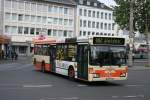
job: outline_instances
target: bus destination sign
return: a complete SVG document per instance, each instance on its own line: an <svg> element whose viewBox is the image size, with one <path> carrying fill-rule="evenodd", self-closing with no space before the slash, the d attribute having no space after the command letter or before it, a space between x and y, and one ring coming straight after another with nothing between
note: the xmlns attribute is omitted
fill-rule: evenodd
<svg viewBox="0 0 150 100"><path fill-rule="evenodd" d="M125 39L124 38L120 38L106 37L94 37L93 40L93 44L105 44L118 45L124 45L125 43Z"/></svg>

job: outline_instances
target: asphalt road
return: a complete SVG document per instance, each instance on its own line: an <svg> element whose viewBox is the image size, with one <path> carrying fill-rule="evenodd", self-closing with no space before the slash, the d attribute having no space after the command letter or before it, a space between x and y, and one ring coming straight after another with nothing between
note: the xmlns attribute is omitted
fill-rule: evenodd
<svg viewBox="0 0 150 100"><path fill-rule="evenodd" d="M0 100L150 100L150 70L129 70L129 76L128 80L124 81L100 82L87 83L76 80L74 81L69 80L65 77L58 75L46 73L38 72L40 71L35 71L33 66L30 61L25 59L22 59L18 61L10 61L5 63L1 63L0 66Z"/></svg>

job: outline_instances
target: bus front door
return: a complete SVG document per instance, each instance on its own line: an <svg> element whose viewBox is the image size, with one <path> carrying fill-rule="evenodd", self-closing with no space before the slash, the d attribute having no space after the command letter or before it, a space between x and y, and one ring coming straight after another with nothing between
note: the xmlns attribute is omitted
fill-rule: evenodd
<svg viewBox="0 0 150 100"><path fill-rule="evenodd" d="M50 68L51 72L55 72L56 68L56 67L55 64L56 66L55 62L56 58L56 53L55 55L56 51L56 46L55 45L51 45L50 50L50 65L51 67Z"/></svg>
<svg viewBox="0 0 150 100"><path fill-rule="evenodd" d="M86 45L78 45L77 54L78 52L77 56L78 54L77 59L78 67L77 68L77 72L78 74L77 75L79 79L86 79L87 81L88 77L88 49Z"/></svg>

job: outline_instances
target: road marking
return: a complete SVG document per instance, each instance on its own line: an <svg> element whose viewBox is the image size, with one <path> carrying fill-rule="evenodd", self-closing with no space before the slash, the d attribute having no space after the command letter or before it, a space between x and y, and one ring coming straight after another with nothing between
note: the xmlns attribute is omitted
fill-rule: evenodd
<svg viewBox="0 0 150 100"><path fill-rule="evenodd" d="M81 84L76 85L79 87L86 87L88 85Z"/></svg>
<svg viewBox="0 0 150 100"><path fill-rule="evenodd" d="M46 85L23 85L24 88L41 88L52 87L54 85L48 84Z"/></svg>
<svg viewBox="0 0 150 100"><path fill-rule="evenodd" d="M42 98L38 100L79 100L79 98L77 97L61 97L59 98Z"/></svg>
<svg viewBox="0 0 150 100"><path fill-rule="evenodd" d="M144 95L128 95L126 96L112 96L112 98L144 98Z"/></svg>
<svg viewBox="0 0 150 100"><path fill-rule="evenodd" d="M145 86L143 85L136 85L132 84L134 85L130 84L132 85L124 85L127 87L134 87Z"/></svg>

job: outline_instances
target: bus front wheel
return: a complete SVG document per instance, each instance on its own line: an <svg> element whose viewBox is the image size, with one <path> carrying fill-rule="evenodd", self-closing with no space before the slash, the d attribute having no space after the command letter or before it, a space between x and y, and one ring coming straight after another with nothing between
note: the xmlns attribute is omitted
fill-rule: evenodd
<svg viewBox="0 0 150 100"><path fill-rule="evenodd" d="M75 77L75 73L73 67L70 67L68 71L68 75L70 79L74 79Z"/></svg>

